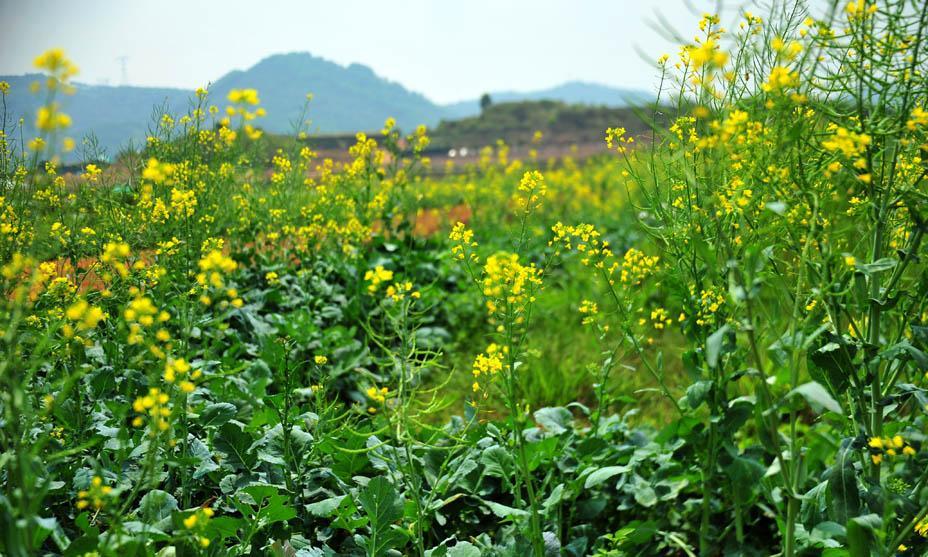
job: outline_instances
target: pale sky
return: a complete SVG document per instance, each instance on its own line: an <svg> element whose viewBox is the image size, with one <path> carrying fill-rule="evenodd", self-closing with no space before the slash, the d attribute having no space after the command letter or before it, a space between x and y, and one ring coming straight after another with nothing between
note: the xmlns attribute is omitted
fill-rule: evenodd
<svg viewBox="0 0 928 557"><path fill-rule="evenodd" d="M245 69L271 54L303 50L344 65L355 62L370 66L376 73L441 103L474 98L487 91L543 89L572 79L651 90L655 83L654 61L661 53L675 53L677 44L653 29L661 20L690 39L697 31L697 22L703 11L719 11L717 0L463 0L456 1L396 0L331 0L327 2L305 0L213 1L181 0L0 0L0 75L30 73L34 56L52 46L62 47L81 69L77 82L122 84L119 57L126 56L129 85L194 88L215 80L232 69ZM728 24L746 1L725 3Z"/></svg>

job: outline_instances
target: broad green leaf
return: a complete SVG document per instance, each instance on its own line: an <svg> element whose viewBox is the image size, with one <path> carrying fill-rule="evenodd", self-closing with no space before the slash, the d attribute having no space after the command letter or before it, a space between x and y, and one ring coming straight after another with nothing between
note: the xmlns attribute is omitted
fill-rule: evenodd
<svg viewBox="0 0 928 557"><path fill-rule="evenodd" d="M358 501L361 507L367 516L370 535L363 541L368 555L372 557L386 555L388 550L396 546L402 540L402 536L392 528L392 524L402 518L404 503L403 498L398 495L393 485L385 477L377 477L370 480L359 496Z"/></svg>
<svg viewBox="0 0 928 557"><path fill-rule="evenodd" d="M596 469L586 477L584 484L584 489L589 489L597 486L617 475L631 471L631 467L626 465L621 466L609 466Z"/></svg>
<svg viewBox="0 0 928 557"><path fill-rule="evenodd" d="M717 367L723 344L729 331L729 325L724 325L707 338L706 343L706 361L710 368L714 368Z"/></svg>
<svg viewBox="0 0 928 557"><path fill-rule="evenodd" d="M837 413L843 413L839 404L828 392L822 385L816 382L809 382L797 387L788 394L793 395L799 395L803 397L815 411L821 411L822 408Z"/></svg>
<svg viewBox="0 0 928 557"><path fill-rule="evenodd" d="M479 548L466 541L461 541L456 543L453 547L449 548L447 554L448 557L481 557L481 552Z"/></svg>
<svg viewBox="0 0 928 557"><path fill-rule="evenodd" d="M213 446L216 451L223 453L224 457L222 461L223 466L227 465L235 470L250 470L256 460L253 454L249 453L248 449L252 442L251 437L243 431L241 425L233 421L222 425L213 440Z"/></svg>
<svg viewBox="0 0 928 557"><path fill-rule="evenodd" d="M480 457L480 462L483 466L482 474L502 478L508 478L511 474L512 468L514 463L512 455L505 449L497 444L484 449Z"/></svg>
<svg viewBox="0 0 928 557"><path fill-rule="evenodd" d="M872 533L874 526L880 523L879 517L875 515L866 515L861 517L856 517L848 521L846 526L847 544L850 557L871 557L872 553Z"/></svg>
<svg viewBox="0 0 928 557"><path fill-rule="evenodd" d="M306 505L306 510L312 515L318 517L327 517L332 515L345 497L344 495L331 497L314 503Z"/></svg>
<svg viewBox="0 0 928 557"><path fill-rule="evenodd" d="M235 416L237 412L237 408L233 404L224 402L209 404L200 415L200 423L205 427L217 427L227 422Z"/></svg>
<svg viewBox="0 0 928 557"><path fill-rule="evenodd" d="M871 263L857 265L857 269L862 271L866 274L885 271L894 268L897 264L899 260L892 258L883 258Z"/></svg>
<svg viewBox="0 0 928 557"><path fill-rule="evenodd" d="M168 526L169 522L162 524L165 519L170 519L172 512L178 509L178 501L170 494L160 490L151 490L139 501L139 515L142 521L162 529Z"/></svg>
<svg viewBox="0 0 928 557"><path fill-rule="evenodd" d="M836 522L843 524L860 513L860 497L853 455L850 449L850 440L845 440L838 451L835 462L830 471L827 496L829 517Z"/></svg>
<svg viewBox="0 0 928 557"><path fill-rule="evenodd" d="M858 349L856 345L846 340L842 337L829 332L823 332L825 343L818 349L810 352L808 356L810 374L813 379L830 387L833 393L840 394L845 392L850 383L849 378L857 371L853 361Z"/></svg>
<svg viewBox="0 0 928 557"><path fill-rule="evenodd" d="M712 388L712 382L707 380L701 380L695 382L687 388L686 395L686 400L691 409L697 409L706 399Z"/></svg>
<svg viewBox="0 0 928 557"><path fill-rule="evenodd" d="M559 435L565 432L570 428L573 417L570 411L562 407L549 407L537 410L534 414L535 419L543 429L555 435Z"/></svg>
<svg viewBox="0 0 928 557"><path fill-rule="evenodd" d="M487 500L482 501L497 517L505 519L518 518L524 518L529 516L529 511L518 509Z"/></svg>
<svg viewBox="0 0 928 557"><path fill-rule="evenodd" d="M653 487L645 480L643 478L637 477L633 487L629 488L633 491L635 500L638 504L644 507L653 507L657 502L657 496Z"/></svg>
<svg viewBox="0 0 928 557"><path fill-rule="evenodd" d="M547 512L558 505L559 505L563 498L564 494L564 484L558 484L551 492L551 493L542 504L542 508Z"/></svg>

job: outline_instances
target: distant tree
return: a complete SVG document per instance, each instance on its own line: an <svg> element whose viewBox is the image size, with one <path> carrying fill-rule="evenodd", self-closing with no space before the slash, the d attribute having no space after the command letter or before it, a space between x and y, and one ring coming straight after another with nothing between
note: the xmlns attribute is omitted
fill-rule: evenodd
<svg viewBox="0 0 928 557"><path fill-rule="evenodd" d="M488 107L492 105L492 99L488 93L484 93L480 98L479 102L481 111L485 111Z"/></svg>

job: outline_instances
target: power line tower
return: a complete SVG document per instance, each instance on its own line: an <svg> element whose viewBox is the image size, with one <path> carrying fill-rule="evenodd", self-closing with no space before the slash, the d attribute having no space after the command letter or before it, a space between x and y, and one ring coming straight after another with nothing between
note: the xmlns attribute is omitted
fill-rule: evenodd
<svg viewBox="0 0 928 557"><path fill-rule="evenodd" d="M116 58L116 61L120 62L121 74L121 85L128 85L128 68L127 70L128 57L124 55Z"/></svg>

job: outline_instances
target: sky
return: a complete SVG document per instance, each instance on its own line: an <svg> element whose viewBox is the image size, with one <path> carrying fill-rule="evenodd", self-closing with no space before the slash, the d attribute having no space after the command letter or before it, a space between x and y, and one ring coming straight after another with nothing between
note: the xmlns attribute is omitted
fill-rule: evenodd
<svg viewBox="0 0 928 557"><path fill-rule="evenodd" d="M76 82L121 85L125 76L129 85L192 88L208 84L233 69L245 69L275 53L306 51L344 65L356 62L371 67L377 74L442 103L474 98L485 92L507 90L530 91L576 80L649 90L653 89L656 71L654 61L661 53L675 53L677 42L668 36L671 29L691 39L703 11L719 11L718 2L710 0L395 0L263 1L147 0L0 0L0 76L30 73L34 56L51 47L62 47L81 70ZM720 11L731 19L746 3L728 1Z"/></svg>

